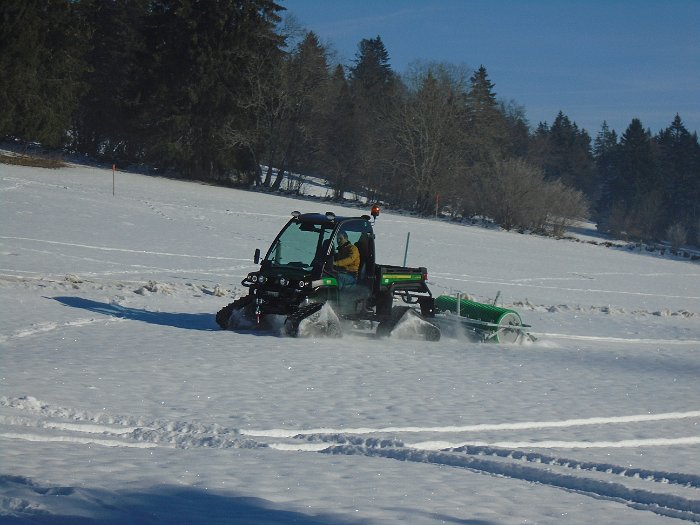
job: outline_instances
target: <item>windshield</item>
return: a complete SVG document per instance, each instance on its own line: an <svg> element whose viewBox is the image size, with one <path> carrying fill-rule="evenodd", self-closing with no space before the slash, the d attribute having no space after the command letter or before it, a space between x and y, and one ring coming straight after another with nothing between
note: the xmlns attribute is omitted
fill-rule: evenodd
<svg viewBox="0 0 700 525"><path fill-rule="evenodd" d="M326 253L320 253L317 259L317 255L321 246L328 246L324 241L330 238L333 229L324 229L323 225L304 222L290 222L281 233L269 251L265 259L275 266L302 268L306 270L311 270L315 262L324 257Z"/></svg>

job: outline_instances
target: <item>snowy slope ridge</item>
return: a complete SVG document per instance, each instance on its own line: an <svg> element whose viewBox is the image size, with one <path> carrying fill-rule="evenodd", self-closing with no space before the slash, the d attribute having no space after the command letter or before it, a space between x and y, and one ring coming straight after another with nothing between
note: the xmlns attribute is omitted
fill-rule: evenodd
<svg viewBox="0 0 700 525"><path fill-rule="evenodd" d="M379 262L402 264L407 232L412 233L408 264L428 267L433 293L456 293L517 309L538 339L521 345L477 344L453 333L437 343L372 338L349 327L340 341L218 331L213 313L246 291L239 282L251 269L254 248L265 249L293 209L354 214L359 212L325 204L322 209L305 209L309 202L130 174L119 174L113 198L111 172L81 167L43 170L0 165L0 523L305 523L447 523L500 524L533 523L700 523L700 264L599 247L386 214L375 222Z"/></svg>

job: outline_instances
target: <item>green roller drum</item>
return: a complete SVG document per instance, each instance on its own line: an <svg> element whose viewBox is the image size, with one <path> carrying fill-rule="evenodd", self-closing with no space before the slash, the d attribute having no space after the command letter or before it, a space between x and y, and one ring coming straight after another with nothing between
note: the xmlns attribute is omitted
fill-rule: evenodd
<svg viewBox="0 0 700 525"><path fill-rule="evenodd" d="M459 300L454 296L442 295L435 299L435 306L437 311L457 313L459 308L460 316L466 318L464 322L483 334L485 339L501 343L516 343L522 334L522 322L519 314L513 310L463 299Z"/></svg>

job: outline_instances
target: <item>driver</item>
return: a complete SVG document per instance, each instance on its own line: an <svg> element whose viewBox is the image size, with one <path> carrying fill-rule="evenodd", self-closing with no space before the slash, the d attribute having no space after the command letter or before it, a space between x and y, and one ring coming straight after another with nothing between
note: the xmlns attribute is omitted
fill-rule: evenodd
<svg viewBox="0 0 700 525"><path fill-rule="evenodd" d="M338 279L343 284L347 285L356 283L357 278L360 265L360 254L358 248L349 241L347 233L341 230L337 235L337 243L338 245L335 263L335 267L338 271Z"/></svg>

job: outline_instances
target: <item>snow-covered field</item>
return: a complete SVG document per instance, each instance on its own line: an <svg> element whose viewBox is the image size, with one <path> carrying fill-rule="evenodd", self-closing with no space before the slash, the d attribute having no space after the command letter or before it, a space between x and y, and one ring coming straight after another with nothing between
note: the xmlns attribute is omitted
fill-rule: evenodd
<svg viewBox="0 0 700 525"><path fill-rule="evenodd" d="M402 265L407 232L411 233L407 264L428 267L434 294L460 290L481 301L499 300L519 311L538 341L521 345L478 344L448 337L437 343L374 339L351 333L340 340L296 339L216 330L213 313L244 291L239 282L252 269L254 248L265 249L292 210L358 214L332 205L118 172L114 197L111 171L81 167L47 170L0 165L0 524L133 523L473 524L564 523L664 524L700 521L700 265L596 246L385 214L376 221L379 262Z"/></svg>

